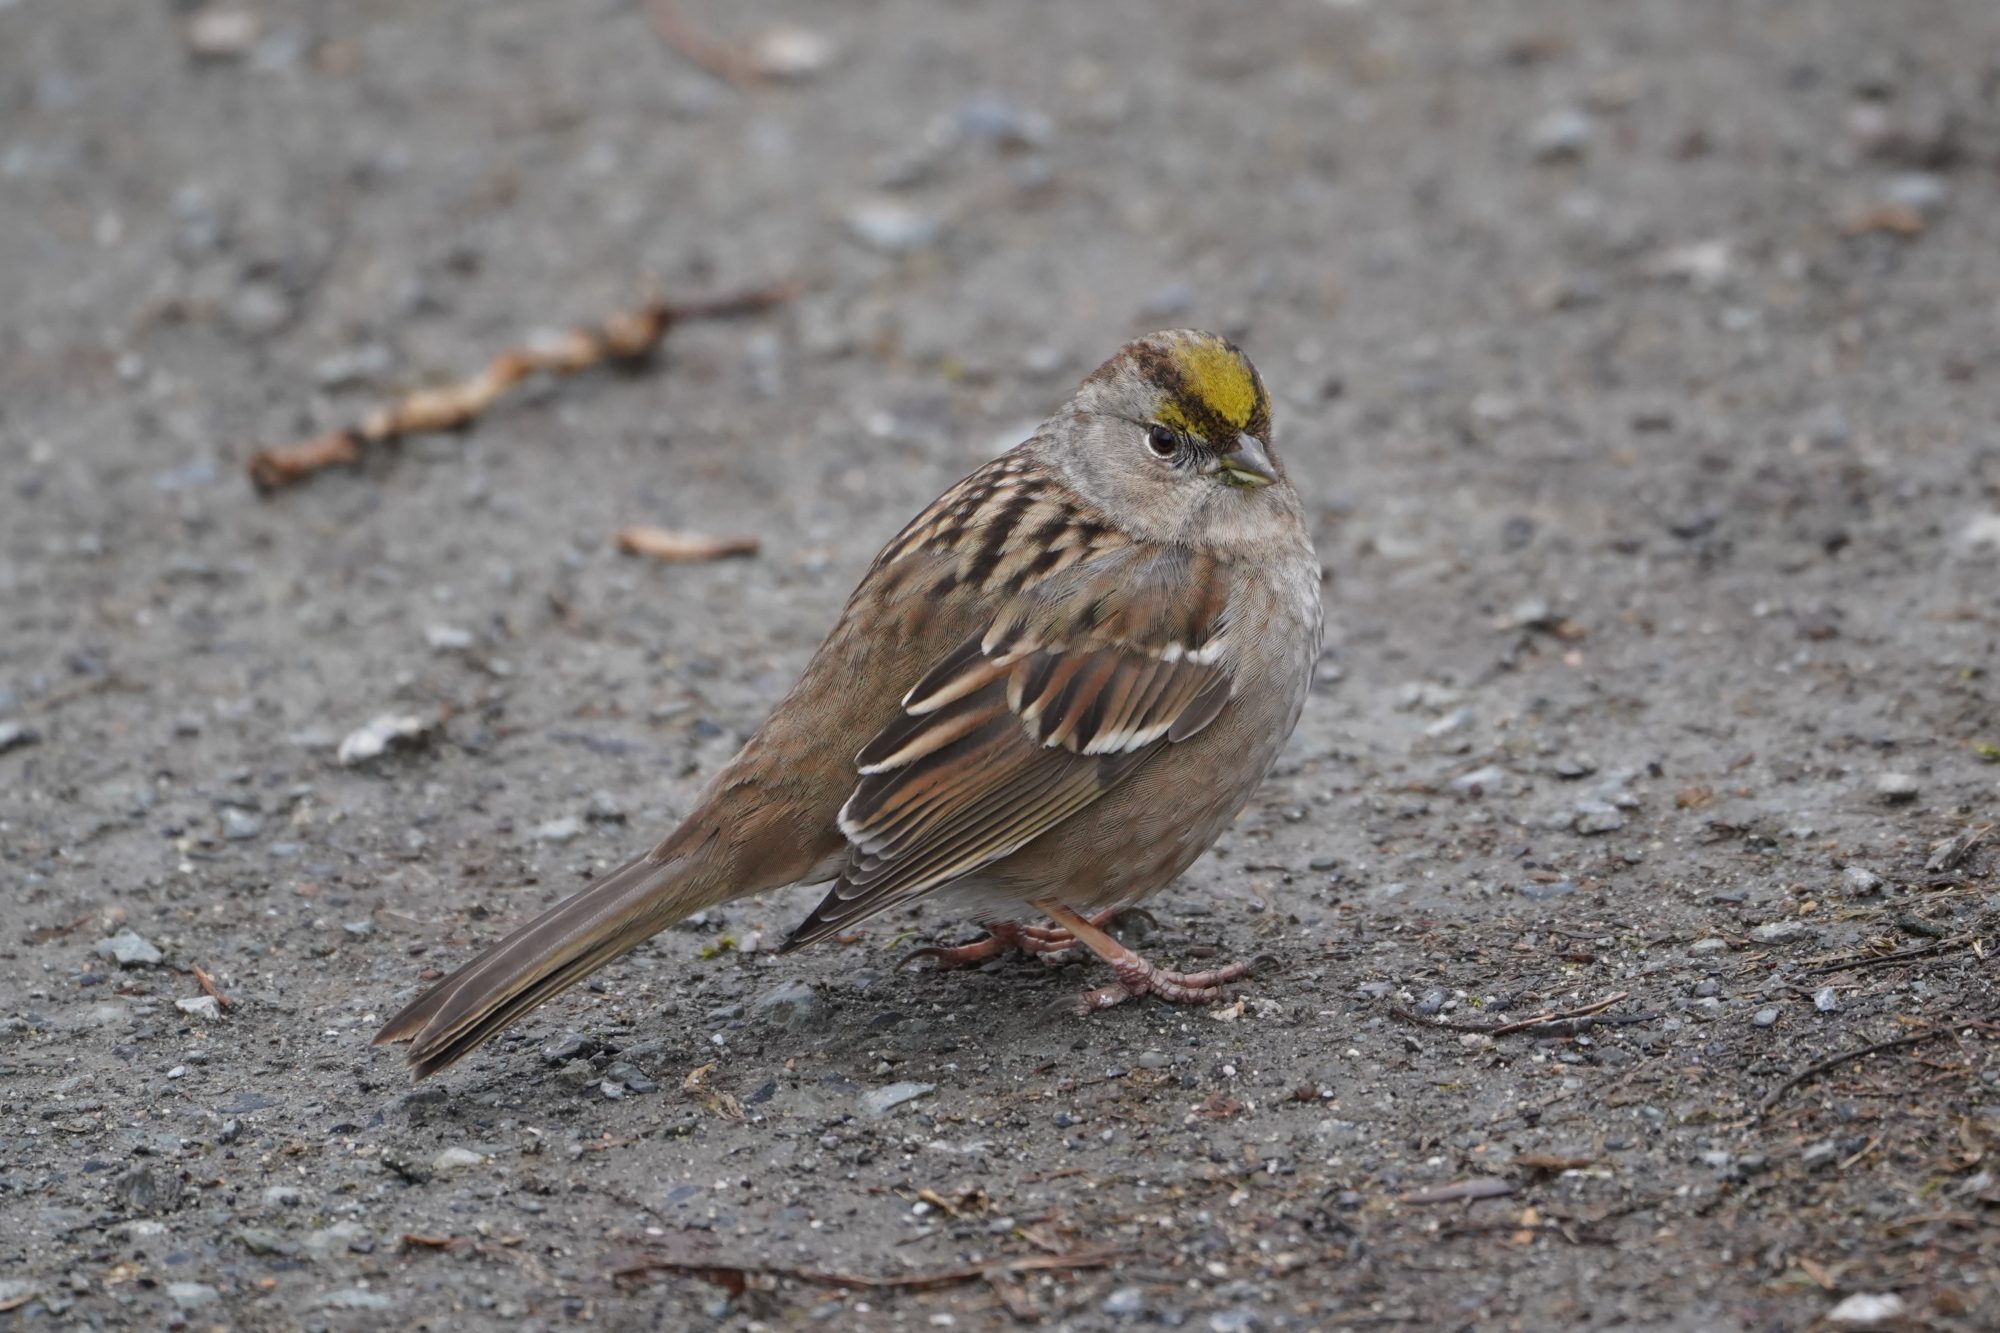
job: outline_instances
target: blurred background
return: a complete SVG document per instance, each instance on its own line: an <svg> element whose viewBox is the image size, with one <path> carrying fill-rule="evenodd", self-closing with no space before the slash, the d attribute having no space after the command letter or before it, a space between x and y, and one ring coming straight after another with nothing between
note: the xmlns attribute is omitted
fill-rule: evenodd
<svg viewBox="0 0 2000 1333"><path fill-rule="evenodd" d="M1992 1326L1992 1248L1926 1216L1991 1211L1940 1123L1863 1098L1867 1120L1729 1128L1798 1062L1991 1004L1991 976L1959 945L1917 970L1870 970L1826 1008L1774 979L1788 959L1973 936L1993 894L1983 850L1928 870L1934 846L1991 820L2000 743L1992 681L2000 591L2000 7L1987 0L1286 0L1249 4L264 0L126 5L0 0L0 863L17 1117L64 1100L67 1137L21 1136L0 1192L0 1299L133 1318L271 1291L337 1325L389 1298L434 1321L465 1307L538 1318L605 1295L605 1239L698 1225L830 1267L936 1263L1014 1243L978 1216L915 1218L899 1189L978 1184L998 1217L1060 1216L1061 1239L1145 1242L1144 1262L1031 1290L1029 1308L1084 1328L1152 1316L1214 1328L1317 1327L1341 1309L1435 1325L1509 1316L1552 1327L1607 1309L1649 1325L1804 1327L1849 1294L1888 1291L1925 1319ZM807 904L739 903L672 933L418 1100L365 1035L420 979L657 835L785 690L879 544L953 479L1018 440L1129 335L1177 324L1225 331L1259 362L1328 573L1329 643L1316 701L1265 797L1159 913L1229 954L1286 953L1264 1023L1225 1028L1140 1015L1060 1032L1007 998L1022 976L890 977L875 943L768 964L754 954ZM265 498L244 477L253 449L318 435L519 345L660 295L690 299L787 280L799 295L761 316L677 328L650 366L531 381L467 432L419 436ZM1540 1234L1565 1281L1533 1280L1504 1227L1454 1242L1463 1282L1415 1283L1347 1246L1397 1255L1435 1240L1402 1192L1488 1169L1509 1151L1599 1163L1535 1202L1581 1216L1659 1196L1591 1233L1620 1244L1620 1272ZM1656 1020L1515 1064L1385 1019L1382 1003L1575 1002L1618 987ZM393 1247L399 1232L457 1233L488 1216L537 1231L542 1273L492 1260L471 1290ZM627 523L762 540L754 558L667 567L614 548ZM1926 1097L1993 1142L1993 1062L1974 1044ZM149 1286L83 1256L92 1217L173 1216L171 1237L124 1231ZM336 747L374 717L413 718L427 748L344 764ZM718 1078L766 1120L724 1121L673 1089L719 1050ZM859 1119L853 1091L905 1079L943 1089L900 1122ZM998 1317L984 1286L896 1298L895 1318ZM200 962L241 1005L217 1036L171 1003L200 995L179 964ZM759 1022L760 1000L791 978L833 1016L818 1029ZM991 1157L911 1169L899 1136L997 1142ZM1147 1132L1059 1080L1113 1068ZM678 1278L629 1308L691 1319L715 1292ZM1836 1262L1826 1238L1868 1199L1882 1222ZM510 1201L559 1174L566 1217L524 1217ZM1723 1256L1698 1238L1719 1206L1745 1241ZM1784 1174L1823 1139L1843 1179ZM465 1178L430 1164L452 1147L498 1164ZM1784 1164L1739 1211L1746 1159ZM1560 1086L1575 1119L1518 1116ZM523 1125L576 1150L544 1168ZM881 931L963 932L933 911ZM1955 1237L1916 1267L1926 1226Z"/></svg>

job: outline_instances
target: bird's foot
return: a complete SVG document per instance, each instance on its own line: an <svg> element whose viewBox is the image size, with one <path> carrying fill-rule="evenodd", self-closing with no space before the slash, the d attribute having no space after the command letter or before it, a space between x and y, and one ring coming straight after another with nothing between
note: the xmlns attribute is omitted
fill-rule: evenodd
<svg viewBox="0 0 2000 1333"><path fill-rule="evenodd" d="M908 952L897 963L899 969L918 959L930 958L937 970L952 970L975 965L1011 952L1059 958L1076 947L1078 940L1070 930L1059 926L1041 926L1009 921L991 923L986 937L958 946L928 946ZM1115 908L1086 919L1090 926L1100 929L1127 914L1139 915L1156 925L1150 913L1138 908Z"/></svg>
<svg viewBox="0 0 2000 1333"><path fill-rule="evenodd" d="M1161 968L1134 954L1127 960L1109 960L1120 978L1117 982L1085 992L1075 1002L1076 1013L1085 1015L1112 1007L1143 995L1151 995L1170 1003L1200 1005L1213 1003L1222 998L1228 985L1254 972L1254 963L1239 962L1201 973L1183 973Z"/></svg>
<svg viewBox="0 0 2000 1333"><path fill-rule="evenodd" d="M1084 919L1052 899L1037 903L1057 924L1113 968L1118 982L1083 993L1075 1004L1076 1013L1087 1014L1106 1009L1142 995L1152 995L1166 1002L1184 1004L1210 1004L1223 997L1225 986L1250 974L1255 964L1247 962L1229 964L1213 970L1196 973L1177 972L1154 965L1101 929L1101 919Z"/></svg>

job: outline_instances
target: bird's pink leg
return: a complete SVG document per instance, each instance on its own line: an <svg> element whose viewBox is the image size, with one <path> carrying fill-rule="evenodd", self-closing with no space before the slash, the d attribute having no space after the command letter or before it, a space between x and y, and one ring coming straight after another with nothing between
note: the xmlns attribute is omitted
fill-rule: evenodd
<svg viewBox="0 0 2000 1333"><path fill-rule="evenodd" d="M1224 986L1251 973L1251 963L1234 963L1203 973L1182 973L1159 968L1056 900L1044 899L1035 904L1071 936L1112 967L1119 979L1116 983L1084 993L1077 1002L1077 1012L1086 1014L1114 1006L1147 993L1172 1003L1209 1004L1221 998Z"/></svg>
<svg viewBox="0 0 2000 1333"><path fill-rule="evenodd" d="M1002 921L990 923L986 937L958 946L929 946L911 951L898 961L899 968L919 958L931 958L939 971L972 966L1012 951L1033 955L1059 955L1075 947L1077 939L1069 929ZM1135 912L1151 920L1150 914L1136 908L1118 908L1101 912L1087 919L1090 926L1100 929L1128 913Z"/></svg>

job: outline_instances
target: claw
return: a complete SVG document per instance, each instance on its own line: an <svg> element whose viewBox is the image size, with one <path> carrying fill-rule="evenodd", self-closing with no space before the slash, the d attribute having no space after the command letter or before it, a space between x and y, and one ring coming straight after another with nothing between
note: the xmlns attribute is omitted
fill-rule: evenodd
<svg viewBox="0 0 2000 1333"><path fill-rule="evenodd" d="M996 929L983 938L958 946L927 946L907 952L896 964L896 970L900 970L916 959L928 957L936 961L936 970L953 970L976 965L1020 946L1012 930Z"/></svg>
<svg viewBox="0 0 2000 1333"><path fill-rule="evenodd" d="M1073 1003L1076 1013L1087 1014L1110 1008L1142 995L1151 994L1168 1003L1211 1005L1224 996L1227 985L1251 974L1256 963L1232 963L1206 972L1184 973L1158 967L1102 931L1101 922L1084 919L1053 899L1036 904L1114 969L1118 982L1086 992Z"/></svg>

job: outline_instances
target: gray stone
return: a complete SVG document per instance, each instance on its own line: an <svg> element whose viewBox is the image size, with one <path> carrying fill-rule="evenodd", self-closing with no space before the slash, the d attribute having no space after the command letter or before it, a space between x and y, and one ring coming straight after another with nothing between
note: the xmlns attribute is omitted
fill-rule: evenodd
<svg viewBox="0 0 2000 1333"><path fill-rule="evenodd" d="M1906 1310L1906 1302L1899 1294L1892 1292L1878 1293L1855 1293L1844 1298L1826 1314L1828 1323L1853 1327L1870 1327L1892 1321L1900 1321Z"/></svg>
<svg viewBox="0 0 2000 1333"><path fill-rule="evenodd" d="M1842 884L1846 891L1853 897L1864 897L1876 894L1884 888L1884 881L1882 877L1869 869L1858 865L1848 865L1842 873Z"/></svg>
<svg viewBox="0 0 2000 1333"><path fill-rule="evenodd" d="M291 323L295 315L294 303L282 287L273 282L259 279L245 283L226 306L226 317L232 330L243 339L260 339L276 333Z"/></svg>
<svg viewBox="0 0 2000 1333"><path fill-rule="evenodd" d="M39 735L17 719L0 722L0 753L37 743L40 739Z"/></svg>
<svg viewBox="0 0 2000 1333"><path fill-rule="evenodd" d="M1793 941L1809 936L1811 932L1806 923L1796 920L1782 920L1761 924L1750 931L1750 938L1758 944L1775 944Z"/></svg>
<svg viewBox="0 0 2000 1333"><path fill-rule="evenodd" d="M298 1254L300 1248L296 1243L278 1232L267 1228L249 1227L236 1232L236 1239L251 1253L256 1255L288 1257Z"/></svg>
<svg viewBox="0 0 2000 1333"><path fill-rule="evenodd" d="M441 1150L433 1159L431 1165L436 1171L450 1171L466 1169L483 1165L487 1160L484 1154L468 1148L453 1146Z"/></svg>
<svg viewBox="0 0 2000 1333"><path fill-rule="evenodd" d="M1107 1294L1100 1303L1102 1313L1116 1317L1127 1317L1143 1315L1147 1310L1148 1306L1143 1289L1137 1286L1122 1286Z"/></svg>
<svg viewBox="0 0 2000 1333"><path fill-rule="evenodd" d="M220 1292L213 1286L198 1282L172 1282L166 1288L169 1299L176 1308L183 1310L198 1309L212 1304L220 1299Z"/></svg>
<svg viewBox="0 0 2000 1333"><path fill-rule="evenodd" d="M223 806L221 812L221 821L223 836L228 841L241 841L255 838L262 832L264 824L262 817L251 811L233 806Z"/></svg>
<svg viewBox="0 0 2000 1333"><path fill-rule="evenodd" d="M1910 209L1933 219L1949 201L1950 185L1944 177L1929 172L1913 172L1900 175L1890 181L1884 193L1884 200L1891 205Z"/></svg>
<svg viewBox="0 0 2000 1333"><path fill-rule="evenodd" d="M1841 1008L1836 992L1832 986L1825 986L1814 993L1814 1001L1816 1009L1822 1013L1830 1013L1837 1012Z"/></svg>
<svg viewBox="0 0 2000 1333"><path fill-rule="evenodd" d="M1915 776L1903 773L1890 772L1880 775L1873 786L1878 799L1891 803L1914 801L1921 789L1921 785Z"/></svg>
<svg viewBox="0 0 2000 1333"><path fill-rule="evenodd" d="M991 95L977 95L962 103L953 116L952 131L962 141L987 144L999 148L1032 148L1044 146L1052 136L1053 127L1048 117L1038 112L1025 109L1004 98Z"/></svg>
<svg viewBox="0 0 2000 1333"><path fill-rule="evenodd" d="M860 1103L863 1111L870 1116L880 1117L907 1103L936 1091L936 1084L905 1081L870 1090L861 1096Z"/></svg>
<svg viewBox="0 0 2000 1333"><path fill-rule="evenodd" d="M936 245L943 235L943 223L935 217L893 200L877 199L860 202L850 207L842 217L849 234L864 245L881 253L896 256L909 254Z"/></svg>
<svg viewBox="0 0 2000 1333"><path fill-rule="evenodd" d="M98 957L114 961L121 967L155 966L163 962L163 955L159 949L133 931L127 930L98 942L95 951Z"/></svg>
<svg viewBox="0 0 2000 1333"><path fill-rule="evenodd" d="M756 997L750 1005L751 1016L760 1022L790 1030L816 1026L827 1018L827 1006L814 989L801 979L784 983Z"/></svg>
<svg viewBox="0 0 2000 1333"><path fill-rule="evenodd" d="M1574 829L1580 834L1591 835L1615 831L1623 827L1624 819L1617 807L1609 802L1593 799L1584 799L1575 803Z"/></svg>
<svg viewBox="0 0 2000 1333"><path fill-rule="evenodd" d="M541 1055L545 1062L552 1065L562 1066L573 1060L588 1058L598 1047L596 1042L575 1032L565 1032L542 1048Z"/></svg>
<svg viewBox="0 0 2000 1333"><path fill-rule="evenodd" d="M377 1311L391 1309L395 1301L389 1293L355 1287L335 1289L324 1294L320 1299L320 1304L325 1308L341 1310L366 1310Z"/></svg>
<svg viewBox="0 0 2000 1333"><path fill-rule="evenodd" d="M1761 1028L1769 1028L1777 1022L1780 1016L1780 1009L1776 1006L1766 1006L1759 1009L1753 1017L1752 1021L1755 1026Z"/></svg>
<svg viewBox="0 0 2000 1333"><path fill-rule="evenodd" d="M1588 149L1595 132L1594 122L1587 114L1573 107L1563 107L1549 111L1535 121L1527 130L1526 141L1530 152L1538 161L1549 162L1577 159Z"/></svg>
<svg viewBox="0 0 2000 1333"><path fill-rule="evenodd" d="M572 815L546 821L535 827L531 835L535 841L560 845L572 841L582 834L584 828L582 819Z"/></svg>
<svg viewBox="0 0 2000 1333"><path fill-rule="evenodd" d="M1690 952L1697 955L1705 955L1723 952L1728 948L1727 941L1719 937L1706 937L1693 942L1690 947Z"/></svg>
<svg viewBox="0 0 2000 1333"><path fill-rule="evenodd" d="M1507 771L1496 765L1487 765L1451 779L1447 788L1455 794L1476 797L1499 790L1508 777Z"/></svg>

